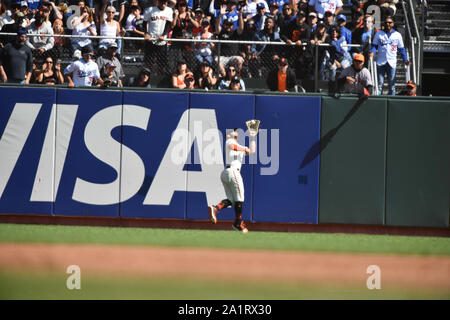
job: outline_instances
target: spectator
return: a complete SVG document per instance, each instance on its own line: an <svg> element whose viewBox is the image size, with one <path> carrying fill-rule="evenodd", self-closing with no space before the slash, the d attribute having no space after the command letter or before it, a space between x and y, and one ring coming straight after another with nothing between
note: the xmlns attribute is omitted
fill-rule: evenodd
<svg viewBox="0 0 450 320"><path fill-rule="evenodd" d="M351 57L345 46L346 42L345 38L341 34L339 28L333 26L329 31L331 39L330 56L330 60L329 67L330 75L328 80L335 81L335 78L337 70L341 70L347 68L351 63Z"/></svg>
<svg viewBox="0 0 450 320"><path fill-rule="evenodd" d="M199 64L206 60L212 65L213 63L213 58L212 54L215 44L211 42L203 42L195 42L195 54L197 61ZM195 39L202 40L210 40L213 38L213 34L209 31L210 29L210 23L209 19L205 18L201 24L201 29L200 33L196 35Z"/></svg>
<svg viewBox="0 0 450 320"><path fill-rule="evenodd" d="M356 29L352 34L352 39L355 44L360 44L361 46L359 49L353 48L352 49L353 52L361 52L365 57L365 66L367 66L367 62L369 58L370 48L371 50L371 44L377 31L374 26L374 19L372 15L366 14L363 21L365 27Z"/></svg>
<svg viewBox="0 0 450 320"><path fill-rule="evenodd" d="M1 31L4 25L15 23L14 22L14 21L8 13L7 11L7 7L2 1L0 4L0 29Z"/></svg>
<svg viewBox="0 0 450 320"><path fill-rule="evenodd" d="M32 72L33 60L31 49L27 46L25 44L27 40L27 33L24 29L20 29L18 32L14 43L9 43L2 49L0 59L0 72L3 82L23 84L29 84Z"/></svg>
<svg viewBox="0 0 450 320"><path fill-rule="evenodd" d="M22 27L27 28L31 24L31 20L32 20L34 16L34 12L31 11L28 5L27 1L21 1L20 4L20 13L25 17L25 21L28 23L26 25L22 25ZM36 10L37 8L33 9Z"/></svg>
<svg viewBox="0 0 450 320"><path fill-rule="evenodd" d="M271 91L287 92L295 90L296 82L295 74L289 67L288 60L285 58L281 58L278 62L278 68L271 71L268 76L266 81L268 86Z"/></svg>
<svg viewBox="0 0 450 320"><path fill-rule="evenodd" d="M281 17L277 23L280 29L280 34L286 31L283 30L293 21L295 21L296 16L295 12L288 3L285 3L282 8L282 13Z"/></svg>
<svg viewBox="0 0 450 320"><path fill-rule="evenodd" d="M193 27L193 32L194 36L197 36L202 30L202 24L205 18L208 20L208 31L210 32L214 31L210 28L210 23L209 18L210 17L206 18L204 12L201 8L196 8L194 12L195 19L198 25L198 27Z"/></svg>
<svg viewBox="0 0 450 320"><path fill-rule="evenodd" d="M111 43L117 43L118 47L118 51L121 52L121 43L122 43L121 39L115 39L113 38L125 35L125 33L122 29L118 21L114 20L114 16L117 11L112 5L107 7L108 3L106 0L102 7L100 15L100 36L107 37L113 37L111 38L102 38L99 42L98 48L102 50L106 50ZM103 17L106 11L106 19Z"/></svg>
<svg viewBox="0 0 450 320"><path fill-rule="evenodd" d="M187 64L186 61L180 60L177 64L177 68L176 72L172 75L172 87L175 88L184 89L186 86L185 82L185 78L188 74L192 74L192 72L187 68Z"/></svg>
<svg viewBox="0 0 450 320"><path fill-rule="evenodd" d="M353 17L356 12L361 13L361 15L364 15L369 3L369 0L352 0L351 3L351 9L352 15Z"/></svg>
<svg viewBox="0 0 450 320"><path fill-rule="evenodd" d="M270 70L274 69L279 58L281 46L273 45L269 44L273 42L281 42L279 33L275 29L275 22L273 18L268 17L265 22L265 26L263 30L256 33L253 40L256 41L261 41L268 42L268 44L258 45L252 44L254 55L259 59L253 60L258 63L254 65L250 65L250 70L252 75L259 78L265 78Z"/></svg>
<svg viewBox="0 0 450 320"><path fill-rule="evenodd" d="M204 61L200 66L200 70L198 74L196 82L197 82L198 88L203 89L210 90L214 88L217 82L217 78L213 75L213 70L210 64L206 61Z"/></svg>
<svg viewBox="0 0 450 320"><path fill-rule="evenodd" d="M237 76L236 76L231 79L229 87L226 89L233 91L245 91L242 87L241 79Z"/></svg>
<svg viewBox="0 0 450 320"><path fill-rule="evenodd" d="M384 76L387 75L389 88L388 93L390 95L395 95L395 91L397 56L397 52L400 53L406 66L410 66L401 34L394 29L394 22L392 17L387 17L384 21L384 30L381 30L376 33L372 43L372 48L370 54L371 59L377 52L376 58L378 79L378 94L381 95L383 87Z"/></svg>
<svg viewBox="0 0 450 320"><path fill-rule="evenodd" d="M242 11L239 12L239 28L236 30L234 30L234 24L232 20L228 19L223 22L223 29L220 24L221 18L225 14L227 7L222 4L218 18L216 21L216 32L218 32L217 38L220 40L239 40L240 37L243 31L244 25ZM239 53L239 46L234 43L221 43L221 53L219 66L221 75L225 73L224 67L230 63L236 65L240 71L243 65L244 59Z"/></svg>
<svg viewBox="0 0 450 320"><path fill-rule="evenodd" d="M163 74L163 70L164 66L167 66L167 57L166 46L167 42L165 41L173 20L173 10L167 6L168 0L157 0L157 6L153 6L146 9L144 13L144 19L147 23L147 29L145 37L146 42L145 53L145 63L151 67L156 63L159 74Z"/></svg>
<svg viewBox="0 0 450 320"><path fill-rule="evenodd" d="M122 81L121 80L117 75L115 71L116 67L116 65L111 62L108 62L105 67L101 77L103 81L103 86L104 88L111 87L123 87Z"/></svg>
<svg viewBox="0 0 450 320"><path fill-rule="evenodd" d="M47 54L55 58L60 58L63 54L64 49L66 48L67 38L63 37L55 37L54 40L54 45L52 49ZM52 27L54 35L65 35L65 33L63 25L63 21L60 19L56 19L53 24L53 27Z"/></svg>
<svg viewBox="0 0 450 320"><path fill-rule="evenodd" d="M186 85L185 89L194 89L196 84L195 85L195 80L193 75L189 73L189 74L186 75L185 80L184 80Z"/></svg>
<svg viewBox="0 0 450 320"><path fill-rule="evenodd" d="M68 81L68 87L91 86L96 82L101 85L103 85L98 66L95 62L91 60L93 53L88 47L82 47L81 52L82 58L73 62L64 70L64 74ZM72 81L71 73L74 76Z"/></svg>
<svg viewBox="0 0 450 320"><path fill-rule="evenodd" d="M306 13L302 11L299 11L295 20L289 23L279 37L288 44L294 46L286 47L284 55L289 59L291 64L294 65L298 77L304 77L312 73L312 62L313 56L310 48L308 45L310 38L310 27L305 23L306 19Z"/></svg>
<svg viewBox="0 0 450 320"><path fill-rule="evenodd" d="M325 46L319 46L317 50L318 50L318 55L317 59L318 59L317 63L319 64L319 76L318 74L320 80L325 80L328 78L325 72L325 68L326 69L330 60L330 48ZM331 44L331 38L327 31L326 26L322 23L318 23L316 30L313 34L310 42L314 45L317 44L322 44L324 43Z"/></svg>
<svg viewBox="0 0 450 320"><path fill-rule="evenodd" d="M267 4L261 2L257 4L257 14L252 17L253 22L254 20L255 30L258 31L259 31L263 29L264 28L264 24L266 17L266 8Z"/></svg>
<svg viewBox="0 0 450 320"><path fill-rule="evenodd" d="M45 59L41 69L37 69L35 73L35 82L39 84L51 85L62 84L64 83L64 77L61 71L61 62L59 59L56 64L51 56L47 56Z"/></svg>
<svg viewBox="0 0 450 320"><path fill-rule="evenodd" d="M352 34L350 30L345 27L346 23L346 16L342 14L341 14L337 16L337 25L340 29L341 34L345 39L347 43L348 44L352 44ZM347 51L351 51L349 50L352 48L348 47L346 49Z"/></svg>
<svg viewBox="0 0 450 320"><path fill-rule="evenodd" d="M127 37L144 37L146 29L145 23L142 15L141 14L141 10L139 6L132 6L130 9L130 14L127 16L124 29L125 29ZM139 53L143 48L143 41L132 42L130 40L124 43L127 48L138 49Z"/></svg>
<svg viewBox="0 0 450 320"><path fill-rule="evenodd" d="M278 33L279 31L279 27L278 22L279 24L279 19L281 19L282 15L279 9L279 4L277 3L278 2L273 0L269 5L269 12L267 13L266 14L267 17L272 18L275 24L275 28Z"/></svg>
<svg viewBox="0 0 450 320"><path fill-rule="evenodd" d="M268 6L266 1L264 0L249 0L248 2L243 9L243 17L247 20L253 18L258 12L258 6L263 6L265 9L265 11L269 11L269 6Z"/></svg>
<svg viewBox="0 0 450 320"><path fill-rule="evenodd" d="M138 76L134 82L132 86L139 87L151 88L150 80L151 72L149 69L145 68L141 70Z"/></svg>
<svg viewBox="0 0 450 320"><path fill-rule="evenodd" d="M318 18L317 14L314 12L310 12L308 16L308 24L310 28L311 33L315 32L316 28L317 28Z"/></svg>
<svg viewBox="0 0 450 320"><path fill-rule="evenodd" d="M377 3L377 4L380 8L381 14L381 18L380 16L381 21L384 21L386 17L392 17L395 15L396 11L397 10L396 5L398 2L398 0L378 0Z"/></svg>
<svg viewBox="0 0 450 320"><path fill-rule="evenodd" d="M191 9L194 8L196 9L194 10L201 9L203 14L206 14L208 11L210 6L211 0L193 0L192 2L193 4Z"/></svg>
<svg viewBox="0 0 450 320"><path fill-rule="evenodd" d="M330 11L326 11L323 18L323 22L327 29L327 30L334 26L335 26L334 18L335 18L334 14Z"/></svg>
<svg viewBox="0 0 450 320"><path fill-rule="evenodd" d="M118 23L127 31L127 25L129 26L131 25L131 21L134 20L134 15L133 13L132 15L132 9L133 7L137 7L140 9L138 0L131 0L129 1L125 0L121 0L119 6L120 6L119 13ZM132 17L129 16L133 15Z"/></svg>
<svg viewBox="0 0 450 320"><path fill-rule="evenodd" d="M38 12L35 16L35 20L31 24L27 30L28 34L34 34L27 37L26 45L31 49L32 49L35 56L38 57L42 55L47 51L53 48L54 44L54 37L50 36L50 38L44 35L53 35L53 31L52 27L44 22L45 17L42 13Z"/></svg>
<svg viewBox="0 0 450 320"><path fill-rule="evenodd" d="M116 68L113 70L116 78L120 80L124 78L125 76L122 66L117 56L118 47L116 43L110 43L108 48L104 54L100 57L98 58L96 62L98 66L101 75L105 74L106 72L106 67L108 63L110 63L114 64Z"/></svg>
<svg viewBox="0 0 450 320"><path fill-rule="evenodd" d="M365 88L371 94L373 86L372 82L371 75L367 68L363 67L365 58L362 54L355 54L352 65L344 69L340 75L338 80L338 84L342 89L341 91L345 93L362 94Z"/></svg>
<svg viewBox="0 0 450 320"><path fill-rule="evenodd" d="M28 24L25 17L24 16L21 12L17 12L13 14L12 15L13 23L8 24L4 25L1 31L1 33L12 33L17 34L17 32L21 29L25 29ZM0 41L0 48L2 45L6 45L6 43L15 43L16 39L15 35L11 36L1 36Z"/></svg>
<svg viewBox="0 0 450 320"><path fill-rule="evenodd" d="M39 6L39 10L42 12L45 17L45 21L50 27L56 19L63 19L63 16L54 2L47 0L45 0L41 2Z"/></svg>
<svg viewBox="0 0 450 320"><path fill-rule="evenodd" d="M72 21L72 25L73 27L72 31L72 35L89 36L96 36L97 34L96 27L94 21L94 17L91 9L85 6L80 9L80 16ZM72 52L75 52L75 50L80 50L84 47L88 47L92 52L94 49L91 38L72 38L71 41Z"/></svg>
<svg viewBox="0 0 450 320"><path fill-rule="evenodd" d="M187 4L184 0L180 0L175 7L173 20L171 25L172 29L172 38L179 39L193 39L193 28L198 26L198 24L193 13L188 9ZM193 51L191 47L191 43L185 42L177 42L173 41L171 45L168 53L169 57L169 68L174 71L175 67L175 62L182 59L186 60L191 66L194 62L194 57Z"/></svg>
<svg viewBox="0 0 450 320"><path fill-rule="evenodd" d="M399 94L399 95L406 96L417 96L417 86L412 80L408 82L406 86L406 89L401 91Z"/></svg>
<svg viewBox="0 0 450 320"><path fill-rule="evenodd" d="M229 89L232 80L236 77L238 78L240 83L240 87L242 91L245 91L245 84L243 80L237 76L237 70L235 66L231 65L226 68L226 73L225 77L221 78L219 82L218 89L221 90L225 90Z"/></svg>
<svg viewBox="0 0 450 320"><path fill-rule="evenodd" d="M339 15L342 10L343 6L343 4L341 0L310 0L308 4L309 4L310 12L315 11L318 15L319 18L323 18L325 14L325 12L329 11L335 15Z"/></svg>
<svg viewBox="0 0 450 320"><path fill-rule="evenodd" d="M237 8L238 0L220 1L218 9L211 10L211 6L214 6L215 4L214 0L210 4L210 12L214 17L215 20L219 19L220 26L222 26L223 22L227 20L231 20L234 26L234 28L236 31L239 27L239 16ZM220 14L222 7L225 7L222 14ZM239 11L242 13L244 8L241 7ZM216 33L220 33L218 32L216 27Z"/></svg>
<svg viewBox="0 0 450 320"><path fill-rule="evenodd" d="M255 54L254 47L250 44L246 43L239 45L239 51L244 58L244 62L242 67L239 72L247 74L249 73L248 66L253 64L253 60L258 58ZM239 40L247 42L253 40L256 33L256 26L252 18L245 23L244 30Z"/></svg>
<svg viewBox="0 0 450 320"><path fill-rule="evenodd" d="M361 29L363 28L363 24L364 14L362 11L357 11L353 13L352 14L352 21L347 24L346 26L352 33L359 29Z"/></svg>

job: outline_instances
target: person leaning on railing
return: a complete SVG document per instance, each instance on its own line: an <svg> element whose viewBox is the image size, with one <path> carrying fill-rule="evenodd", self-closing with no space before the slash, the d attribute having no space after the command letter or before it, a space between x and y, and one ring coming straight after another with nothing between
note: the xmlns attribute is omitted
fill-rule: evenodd
<svg viewBox="0 0 450 320"><path fill-rule="evenodd" d="M344 69L341 73L338 80L338 85L343 93L362 94L365 88L369 94L372 93L373 86L372 79L370 72L364 66L365 57L361 54L355 54L352 65Z"/></svg>

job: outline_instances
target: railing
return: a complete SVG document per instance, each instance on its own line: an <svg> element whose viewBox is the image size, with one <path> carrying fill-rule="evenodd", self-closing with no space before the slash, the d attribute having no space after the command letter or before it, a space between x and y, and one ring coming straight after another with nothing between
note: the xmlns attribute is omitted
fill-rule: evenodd
<svg viewBox="0 0 450 320"><path fill-rule="evenodd" d="M319 65L320 63L318 55L319 47L330 47L330 44L323 44L313 45L304 43L299 46L286 44L285 42L241 41L236 40L228 41L213 39L178 39L168 38L164 40L168 43L166 54L172 51L175 43L185 43L192 46L197 43L216 44L215 48L212 53L213 61L217 75L219 75L219 66L223 58L221 54L223 45L235 44L241 46L266 46L256 58L248 55L243 58L245 65L254 64L253 70L248 74L243 74L243 70L241 70L241 78L254 78L265 79L269 71L276 67L276 61L270 56L264 54L265 50L285 56L291 63L291 67L296 68L294 57L285 54L288 53L299 53L294 48L307 47L312 50L314 58L313 64L314 82L313 89L309 91L318 92L319 88L318 82L323 78L319 71ZM145 53L145 48L141 45L147 41L142 37L116 37L69 35L44 35L48 37L75 39L93 39L95 49L95 41L103 39L122 40L122 48L120 52L122 65L129 76L136 75L145 67L151 69L153 75L166 76L173 73L179 56L170 56L168 60L166 56L167 65L159 65L157 69L163 72L152 70L154 61L149 60ZM59 59L63 60L63 65L67 65L74 59L72 51L69 44L59 53L49 50L48 54L54 59ZM195 56L190 52L181 52L181 55L192 70L199 66L200 62L195 60ZM368 65L371 70L372 77L376 82L376 67ZM17 34L11 33L0 33L0 36L14 36ZM361 45L353 44L349 44L342 47L353 47L357 48ZM131 45L134 43L140 43L141 47L137 49ZM305 91L301 87L297 91ZM29 38L35 34L28 34ZM371 59L370 64L374 64Z"/></svg>

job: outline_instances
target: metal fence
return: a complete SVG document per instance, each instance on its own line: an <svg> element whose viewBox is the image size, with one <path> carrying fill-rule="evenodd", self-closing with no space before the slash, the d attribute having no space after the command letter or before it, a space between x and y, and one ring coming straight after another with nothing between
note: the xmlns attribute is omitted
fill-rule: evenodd
<svg viewBox="0 0 450 320"><path fill-rule="evenodd" d="M213 39L204 40L198 39L176 39L168 38L164 42L146 41L140 37L107 37L115 40L119 45L119 58L126 77L122 80L125 86L133 87L137 78L144 69L149 73L153 87L168 88L172 87L171 77L177 70L178 61L185 61L189 70L195 75L200 74L200 67L204 60L210 62L213 74L217 79L226 75L226 68L233 65L237 71L237 75L251 83L245 88L258 89L267 89L266 79L270 71L276 69L278 58L284 57L288 60L290 67L295 73L298 84L302 91L309 92L318 92L326 90L329 82L335 80L344 66L351 63L351 59L339 67L330 60L333 48L330 44L311 45L313 44L290 45L283 42L237 41L228 41ZM34 54L34 68L41 68L45 58L50 56L55 61L60 60L62 69L80 57L72 48L71 43L74 38L81 39L91 39L94 50L95 58L105 54L105 49L99 48L99 41L107 38L100 36L49 35L44 36L64 39L63 43L59 42L43 54ZM348 47L353 47L359 52L360 45L344 45ZM9 33L0 33L2 37L16 35Z"/></svg>

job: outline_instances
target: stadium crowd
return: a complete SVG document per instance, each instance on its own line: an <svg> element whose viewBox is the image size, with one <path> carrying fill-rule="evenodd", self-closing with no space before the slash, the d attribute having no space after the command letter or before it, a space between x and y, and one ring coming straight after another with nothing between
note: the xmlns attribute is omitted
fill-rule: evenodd
<svg viewBox="0 0 450 320"><path fill-rule="evenodd" d="M267 79L267 87L275 91L294 91L295 85L315 78L314 67L318 63L320 80L338 82L344 92L355 93L355 87L371 90L373 85L367 74L367 63L370 57L375 57L378 71L379 95L385 74L389 85L389 94L395 94L395 79L398 51L406 64L409 64L402 37L394 28L392 16L396 13L398 0L352 0L347 3L351 8L351 18L342 14L343 0L213 0L28 0L22 1L2 0L0 14L0 69L2 81L15 83L66 84L70 86L129 86L150 87L151 77L167 75L171 77L170 85L175 88L188 89L246 90L245 78ZM143 53L144 61L135 75L126 77L122 63L124 50ZM380 7L382 26L379 30L374 27L374 17L366 10L373 5ZM266 42L266 44L209 42L213 39ZM115 37L143 37L144 41L115 39ZM51 34L81 36L71 38L46 36ZM61 62L68 57L72 60L64 69ZM174 39L195 39L203 41L170 41ZM317 62L314 49L320 44L329 44L329 46L318 46ZM82 36L102 36L102 39L87 38ZM273 45L274 41L288 45ZM15 36L1 34L12 32ZM358 44L348 48L347 44Z"/></svg>

